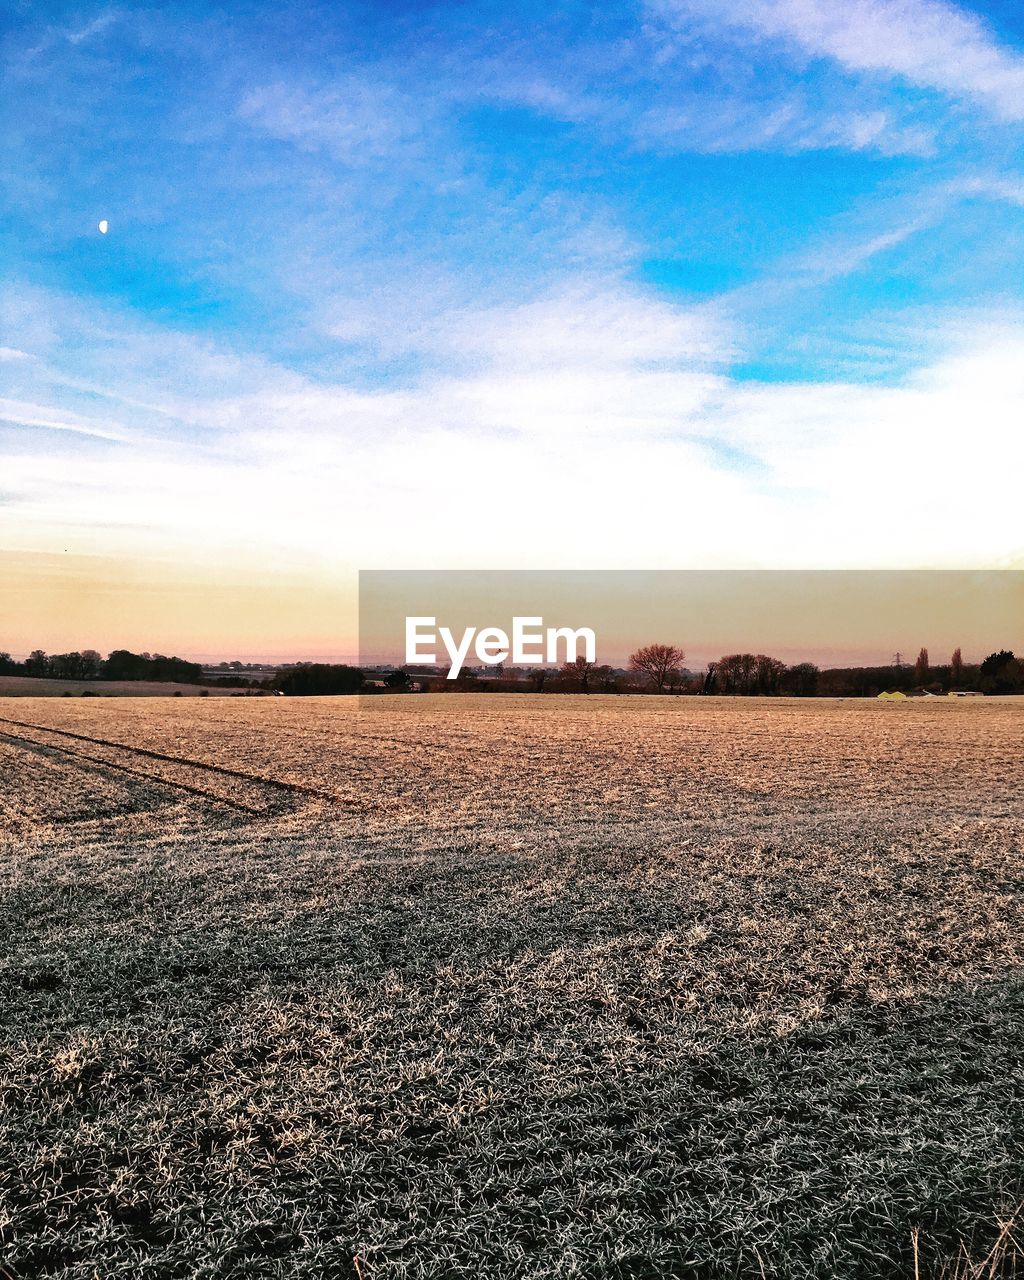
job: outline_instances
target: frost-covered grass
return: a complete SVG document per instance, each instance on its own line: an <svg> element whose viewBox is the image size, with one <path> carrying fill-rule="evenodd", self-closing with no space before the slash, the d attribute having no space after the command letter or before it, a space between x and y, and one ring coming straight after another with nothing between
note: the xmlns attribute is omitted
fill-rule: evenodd
<svg viewBox="0 0 1024 1280"><path fill-rule="evenodd" d="M1024 700L930 705L496 696L316 700L0 702L0 836L3 1026L0 1048L0 1276L93 1276L630 1277L878 1277L970 1275L961 1240L980 1275L1012 1275L1015 1228L1002 1229L1024 1186L1024 1028L1021 753ZM984 1258L1002 1233L994 1272Z"/></svg>

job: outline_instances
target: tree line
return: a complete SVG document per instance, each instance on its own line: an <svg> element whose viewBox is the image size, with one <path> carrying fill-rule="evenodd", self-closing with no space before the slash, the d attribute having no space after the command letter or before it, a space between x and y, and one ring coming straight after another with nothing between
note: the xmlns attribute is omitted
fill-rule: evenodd
<svg viewBox="0 0 1024 1280"><path fill-rule="evenodd" d="M415 684L434 692L532 692L714 694L730 696L871 697L883 691L921 690L938 694L959 690L974 690L988 694L1024 693L1024 663L1009 650L999 650L979 664L965 664L958 648L947 663L932 665L924 647L913 664L896 655L890 665L823 669L810 662L789 665L769 655L749 653L727 654L697 673L684 668L685 652L674 644L651 643L631 654L627 672L580 658L554 669L497 667L492 676L465 667L454 682L444 672L396 669L383 678L385 690L399 691ZM170 682L244 687L296 696L349 694L367 691L367 678L360 668L344 664L296 663L265 680L250 680L238 674L204 681L201 665L180 658L118 649L104 658L93 649L49 656L37 648L22 662L14 661L8 653L0 652L0 674L73 680Z"/></svg>
<svg viewBox="0 0 1024 1280"><path fill-rule="evenodd" d="M954 650L947 664L932 665L927 648L922 647L914 663L906 662L899 653L886 666L821 669L811 661L790 665L766 654L739 653L723 656L698 676L683 670L684 653L677 646L662 644L646 645L630 657L630 669L645 674L651 692L683 691L736 696L874 696L886 690L918 690L935 694L973 690L989 694L1024 692L1024 663L1009 650L999 650L977 664L965 664L960 647Z"/></svg>
<svg viewBox="0 0 1024 1280"><path fill-rule="evenodd" d="M177 657L146 653L137 654L125 649L114 650L105 659L97 651L90 649L48 656L42 649L36 649L22 662L14 661L9 653L0 652L0 674L68 680L137 681L200 683L203 668L198 664Z"/></svg>
<svg viewBox="0 0 1024 1280"><path fill-rule="evenodd" d="M921 649L914 663L906 662L898 653L889 665L822 669L810 661L790 665L770 655L746 652L725 655L697 673L684 668L685 652L675 644L653 643L641 647L630 656L626 673L578 658L556 670L531 669L524 675L527 687L536 692L602 692L742 696L827 696L872 697L884 691L919 691L940 694L956 691L974 691L992 694L1024 692L1024 663L1007 649L992 654L979 664L966 664L958 647L945 664L932 665L926 648ZM514 670L501 672L497 680L484 678L470 670L463 670L458 681L447 682L442 674L430 686L437 691L483 690L494 691L523 686L524 674Z"/></svg>

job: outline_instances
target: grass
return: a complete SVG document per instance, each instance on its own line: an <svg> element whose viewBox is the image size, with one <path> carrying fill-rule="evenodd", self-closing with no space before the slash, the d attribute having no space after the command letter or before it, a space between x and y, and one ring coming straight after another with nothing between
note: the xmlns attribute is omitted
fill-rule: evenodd
<svg viewBox="0 0 1024 1280"><path fill-rule="evenodd" d="M941 1280L995 1280L999 1277L1014 1277L1024 1270L1024 1246L1020 1242L1018 1225L1023 1206L1018 1206L1015 1210L999 1220L994 1240L981 1257L972 1257L963 1243L957 1256L936 1268ZM912 1235L915 1280L919 1280L923 1273L920 1232L915 1229Z"/></svg>
<svg viewBox="0 0 1024 1280"><path fill-rule="evenodd" d="M0 926L8 943L0 972L5 1014L0 1051L0 1239L8 1275L94 1276L625 1277L987 1277L1014 1275L1024 1127L1020 741L1024 705L1011 701L904 707L854 703L440 695L416 699L0 702Z"/></svg>
<svg viewBox="0 0 1024 1280"><path fill-rule="evenodd" d="M0 698L23 697L85 696L108 697L228 696L239 691L185 683L149 681L116 681L80 680L0 675Z"/></svg>

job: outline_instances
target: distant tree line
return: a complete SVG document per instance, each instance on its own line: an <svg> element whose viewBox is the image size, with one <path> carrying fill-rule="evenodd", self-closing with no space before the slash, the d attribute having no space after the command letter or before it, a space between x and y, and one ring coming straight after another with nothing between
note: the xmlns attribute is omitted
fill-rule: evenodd
<svg viewBox="0 0 1024 1280"><path fill-rule="evenodd" d="M875 696L884 690L908 692L916 690L939 694L955 691L975 691L987 694L1008 694L1024 692L1024 664L1008 649L988 655L980 664L964 664L960 649L955 650L948 664L931 665L927 649L922 649L913 664L896 659L889 665L875 667L837 668L821 672L820 693L833 696Z"/></svg>
<svg viewBox="0 0 1024 1280"><path fill-rule="evenodd" d="M249 679L243 674L248 668L239 663L220 664L226 675L204 680L202 665L181 658L149 653L137 654L125 649L114 650L105 659L95 650L49 655L37 648L22 662L15 661L8 652L0 652L0 674L80 681L125 681L170 682L274 690L294 695L356 693L364 683L364 673L357 668L339 664L296 663L280 670L275 677L264 680ZM394 683L407 684L410 678L402 671L394 674Z"/></svg>
<svg viewBox="0 0 1024 1280"><path fill-rule="evenodd" d="M557 669L498 667L493 674L464 667L455 681L447 680L447 672L419 676L432 692L652 693L694 695L818 697L822 696L873 697L886 690L922 691L940 694L956 690L985 692L990 694L1024 692L1024 664L1007 649L991 655L980 664L965 664L958 648L947 664L931 666L926 648L921 650L915 663L904 662L898 654L890 665L824 669L809 661L790 665L766 654L732 653L708 664L702 673L684 668L685 654L679 646L656 642L642 647L632 654L626 671L577 659Z"/></svg>
<svg viewBox="0 0 1024 1280"><path fill-rule="evenodd" d="M311 663L298 665L280 673L272 682L272 687L288 695L302 696L349 694L359 692L364 680L364 673L358 668L342 664Z"/></svg>
<svg viewBox="0 0 1024 1280"><path fill-rule="evenodd" d="M876 696L882 690L923 688L934 693L973 688L986 693L1024 692L1024 666L1009 650L992 655L979 665L964 664L957 649L949 665L931 667L924 649L915 664L822 670L811 661L790 665L768 655L744 653L725 655L698 674L684 668L684 650L672 644L650 644L631 655L628 671L578 658L558 668L518 668L501 665L493 669L462 668L456 680L449 680L447 670L395 669L381 679L382 689L369 689L362 669L338 664L298 664L279 673L269 686L292 696L398 691L416 686L431 692L641 693L720 694L731 696Z"/></svg>
<svg viewBox="0 0 1024 1280"><path fill-rule="evenodd" d="M972 690L989 694L1024 693L1024 662L1007 649L991 654L981 664L965 664L958 648L947 664L932 665L924 648L912 664L897 655L889 665L822 669L809 661L792 665L765 654L737 653L724 656L697 673L684 668L685 652L676 645L655 642L631 654L628 671L578 658L558 668L518 668L503 666L478 672L464 667L455 681L447 680L447 670L397 669L370 683L360 668L344 664L294 663L263 680L246 678L243 663L220 664L231 673L205 680L201 665L180 658L118 649L104 658L93 649L48 656L37 648L21 663L0 651L0 674L83 681L142 681L221 685L303 696L399 691L416 687L434 692L663 693L686 695L872 697L883 691L924 691L939 694L956 690Z"/></svg>
<svg viewBox="0 0 1024 1280"><path fill-rule="evenodd" d="M105 660L97 651L89 649L54 655L49 655L37 648L22 662L15 662L8 653L0 652L0 674L68 680L140 681L200 683L203 668L198 664L176 657L147 653L137 654L124 649L113 650Z"/></svg>

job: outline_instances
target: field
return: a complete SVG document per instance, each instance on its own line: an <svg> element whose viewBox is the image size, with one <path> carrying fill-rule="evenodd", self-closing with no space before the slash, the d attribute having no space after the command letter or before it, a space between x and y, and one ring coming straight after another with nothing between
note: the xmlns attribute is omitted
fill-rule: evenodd
<svg viewBox="0 0 1024 1280"><path fill-rule="evenodd" d="M43 697L66 696L107 697L229 696L239 690L218 689L195 684L151 681L115 681L54 679L18 676L0 675L0 699L12 697Z"/></svg>
<svg viewBox="0 0 1024 1280"><path fill-rule="evenodd" d="M0 1277L427 1277L656 1277L931 1277L987 1252L1024 1191L1023 698L883 704L868 701L433 695L366 699L0 699L0 836L3 1026L0 1036ZM962 1274L1011 1274L1013 1237L1004 1231L996 1265Z"/></svg>

